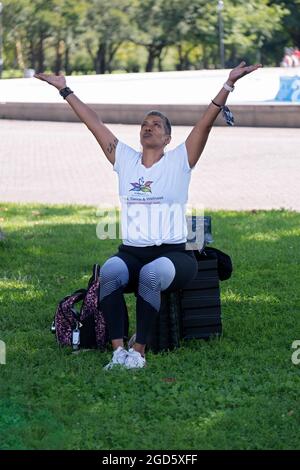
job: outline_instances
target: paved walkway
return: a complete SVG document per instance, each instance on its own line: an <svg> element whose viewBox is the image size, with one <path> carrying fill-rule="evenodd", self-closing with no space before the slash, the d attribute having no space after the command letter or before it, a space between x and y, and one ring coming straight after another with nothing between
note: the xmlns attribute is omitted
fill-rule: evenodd
<svg viewBox="0 0 300 470"><path fill-rule="evenodd" d="M80 123L66 123L0 120L0 202L29 202L100 205L118 205L117 177L96 141L84 125ZM216 127L212 131L205 150L192 175L189 204L203 204L206 209L229 209L238 210L284 208L300 211L299 183L300 179L300 135L297 129L241 128ZM111 125L111 129L120 139L139 149L139 126ZM174 127L171 148L183 141L191 129L187 127Z"/></svg>

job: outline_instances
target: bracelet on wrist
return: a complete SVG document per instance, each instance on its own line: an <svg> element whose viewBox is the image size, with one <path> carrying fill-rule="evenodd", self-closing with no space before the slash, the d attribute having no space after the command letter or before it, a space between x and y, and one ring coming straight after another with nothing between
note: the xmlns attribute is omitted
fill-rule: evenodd
<svg viewBox="0 0 300 470"><path fill-rule="evenodd" d="M211 100L212 103L219 108L222 109L222 105L217 104L214 100Z"/></svg>
<svg viewBox="0 0 300 470"><path fill-rule="evenodd" d="M211 100L212 103L219 108L219 112L222 111L222 115L228 125L233 126L234 124L234 117L228 106L224 105L220 105L218 104L213 100Z"/></svg>
<svg viewBox="0 0 300 470"><path fill-rule="evenodd" d="M72 93L75 93L68 87L66 87L64 88L60 90L59 89L59 93L65 100L66 98L66 97Z"/></svg>
<svg viewBox="0 0 300 470"><path fill-rule="evenodd" d="M234 88L234 84L233 86L228 85L226 81L223 85L223 87L226 91L231 92L233 92L235 87Z"/></svg>

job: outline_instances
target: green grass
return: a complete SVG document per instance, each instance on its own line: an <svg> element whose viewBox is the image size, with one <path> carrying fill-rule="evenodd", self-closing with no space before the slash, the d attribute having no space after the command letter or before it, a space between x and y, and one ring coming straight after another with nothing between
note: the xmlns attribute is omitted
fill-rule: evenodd
<svg viewBox="0 0 300 470"><path fill-rule="evenodd" d="M292 342L300 337L299 303L300 213L283 211L211 212L215 246L230 254L234 264L234 273L231 279L221 284L224 335L219 340L186 342L176 351L159 355L147 354L148 366L145 370L104 372L102 368L110 358L111 352L88 351L74 356L69 349L59 349L49 328L58 300L72 291L86 285L94 262L103 263L117 248L119 241L99 241L96 236L96 210L88 207L15 205L3 203L0 208L0 224L6 235L5 241L0 241L0 339L6 342L6 365L0 365L0 449L158 449L298 449L300 440L299 424L300 420L299 401L300 367L291 362ZM134 332L134 297L127 296L131 320L130 333Z"/></svg>

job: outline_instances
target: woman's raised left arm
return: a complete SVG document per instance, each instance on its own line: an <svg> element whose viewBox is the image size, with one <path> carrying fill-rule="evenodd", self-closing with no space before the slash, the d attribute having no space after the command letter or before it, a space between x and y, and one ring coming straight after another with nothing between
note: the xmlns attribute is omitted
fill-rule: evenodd
<svg viewBox="0 0 300 470"><path fill-rule="evenodd" d="M221 106L225 105L228 96L236 81L263 66L258 64L247 66L245 62L241 62L238 66L232 69L227 80L220 91L212 101L200 119L196 124L189 135L186 140L186 145L190 167L194 167L198 161L204 149L211 129L220 111Z"/></svg>

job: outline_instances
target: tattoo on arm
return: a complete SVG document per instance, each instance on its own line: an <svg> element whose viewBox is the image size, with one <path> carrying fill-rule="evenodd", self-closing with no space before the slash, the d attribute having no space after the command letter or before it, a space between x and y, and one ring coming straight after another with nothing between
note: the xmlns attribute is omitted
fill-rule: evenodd
<svg viewBox="0 0 300 470"><path fill-rule="evenodd" d="M109 142L107 149L107 151L110 155L116 148L118 143L118 139L116 137L113 142Z"/></svg>

